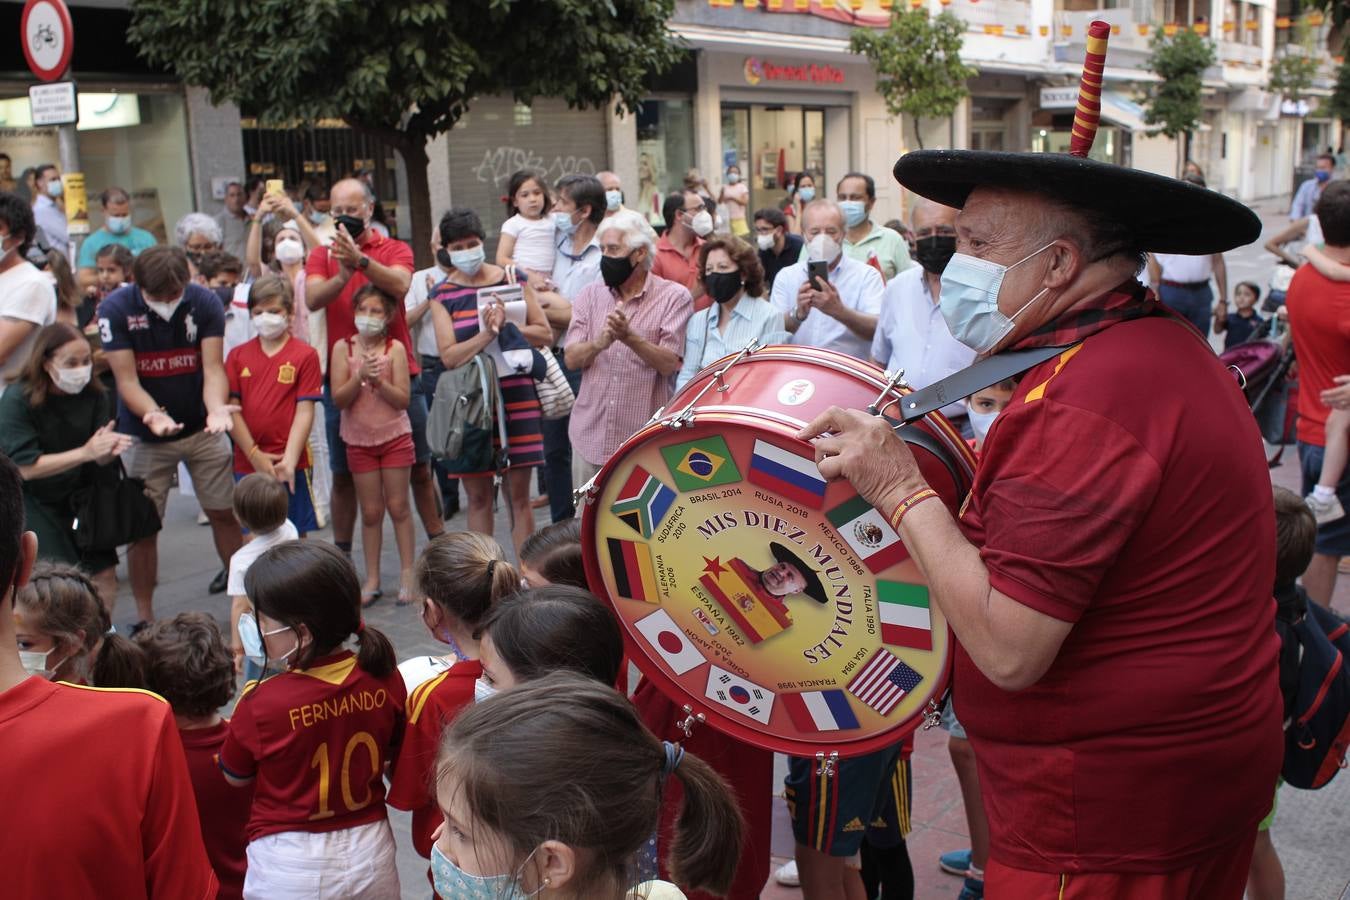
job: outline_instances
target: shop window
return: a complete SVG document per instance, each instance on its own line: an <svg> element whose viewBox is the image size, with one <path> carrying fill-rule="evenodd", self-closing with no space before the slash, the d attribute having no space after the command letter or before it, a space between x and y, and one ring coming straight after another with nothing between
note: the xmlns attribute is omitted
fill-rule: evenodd
<svg viewBox="0 0 1350 900"><path fill-rule="evenodd" d="M636 197L629 199L629 205L645 214L654 227L665 227L660 211L664 194L681 186L684 174L694 166L694 131L692 98L672 98L643 100L638 113L637 136L639 183ZM719 173L703 173L712 183Z"/></svg>

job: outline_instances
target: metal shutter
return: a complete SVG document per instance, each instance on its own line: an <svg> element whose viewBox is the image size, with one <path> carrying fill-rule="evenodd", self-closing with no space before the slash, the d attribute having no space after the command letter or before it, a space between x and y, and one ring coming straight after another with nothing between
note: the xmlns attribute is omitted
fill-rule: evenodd
<svg viewBox="0 0 1350 900"><path fill-rule="evenodd" d="M541 171L550 189L560 177L576 173L592 175L609 167L607 109L574 110L558 99L537 99L531 107L517 106L509 98L491 97L473 101L469 113L459 121L449 135L450 179L451 202L456 206L467 206L478 212L487 233L487 260L494 259L499 228L506 216L503 198L511 174L524 167ZM432 211L438 218L442 210Z"/></svg>

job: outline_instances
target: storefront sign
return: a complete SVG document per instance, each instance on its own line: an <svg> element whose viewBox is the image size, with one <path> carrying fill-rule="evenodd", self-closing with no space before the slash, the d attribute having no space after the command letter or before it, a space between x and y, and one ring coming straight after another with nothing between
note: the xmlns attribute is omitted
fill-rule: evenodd
<svg viewBox="0 0 1350 900"><path fill-rule="evenodd" d="M1076 85L1071 87L1041 87L1040 92L1040 109L1076 109L1079 89Z"/></svg>
<svg viewBox="0 0 1350 900"><path fill-rule="evenodd" d="M1295 100L1285 99L1281 101L1280 110L1281 114L1286 116L1305 117L1310 113L1310 104L1305 100Z"/></svg>
<svg viewBox="0 0 1350 900"><path fill-rule="evenodd" d="M844 71L834 66L814 64L805 64L794 66L777 65L756 57L748 57L744 64L744 74L746 82L751 85L757 85L763 81L777 81L804 82L826 84L844 84L845 78Z"/></svg>
<svg viewBox="0 0 1350 900"><path fill-rule="evenodd" d="M68 67L73 49L73 24L64 0L27 0L21 15L21 37L25 57L31 71L43 81L53 81L61 77Z"/></svg>
<svg viewBox="0 0 1350 900"><path fill-rule="evenodd" d="M78 123L77 91L74 82L64 81L52 83L29 86L31 122L34 126L54 126Z"/></svg>

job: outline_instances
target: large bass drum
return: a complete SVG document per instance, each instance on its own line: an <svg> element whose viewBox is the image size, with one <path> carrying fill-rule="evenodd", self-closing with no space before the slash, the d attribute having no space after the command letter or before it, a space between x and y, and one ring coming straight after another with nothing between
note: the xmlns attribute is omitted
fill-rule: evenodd
<svg viewBox="0 0 1350 900"><path fill-rule="evenodd" d="M932 606L924 577L887 521L842 480L828 483L819 474L810 445L794 438L799 429L829 406L890 408L907 390L891 386L879 368L842 354L810 347L772 346L731 356L703 370L648 424L620 447L585 491L583 522L584 565L593 591L614 609L624 629L630 657L661 691L685 706L690 717L756 746L797 755L852 756L892 744L914 729L943 691L950 672L951 635L939 610ZM936 413L900 429L926 479L955 514L969 489L975 461L967 445L944 417Z"/></svg>

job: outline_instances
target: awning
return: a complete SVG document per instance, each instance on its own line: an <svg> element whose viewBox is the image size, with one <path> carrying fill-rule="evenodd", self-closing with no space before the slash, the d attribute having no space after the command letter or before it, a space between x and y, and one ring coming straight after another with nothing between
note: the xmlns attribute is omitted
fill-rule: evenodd
<svg viewBox="0 0 1350 900"><path fill-rule="evenodd" d="M1114 91L1104 91L1102 95L1101 110L1100 114L1102 119L1132 132L1141 132L1146 130L1148 126L1144 120L1144 108L1124 94Z"/></svg>

